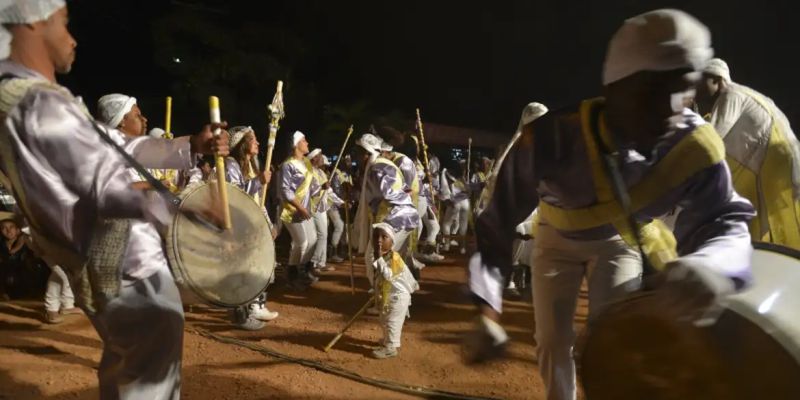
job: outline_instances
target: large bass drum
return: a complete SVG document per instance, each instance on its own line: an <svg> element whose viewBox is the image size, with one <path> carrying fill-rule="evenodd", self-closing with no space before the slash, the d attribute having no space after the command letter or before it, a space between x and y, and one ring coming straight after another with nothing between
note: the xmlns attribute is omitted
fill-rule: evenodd
<svg viewBox="0 0 800 400"><path fill-rule="evenodd" d="M800 399L800 252L775 245L756 244L752 264L754 283L752 287L728 299L725 310L715 324L709 327L697 327L670 314L669 307L655 302L652 293L639 293L609 306L589 328L581 349L580 372L587 400L695 399L718 400L771 399Z"/></svg>
<svg viewBox="0 0 800 400"><path fill-rule="evenodd" d="M261 208L245 192L227 183L232 229L215 232L178 212L168 231L167 251L173 275L177 283L205 302L222 307L235 307L249 303L262 293L270 284L275 266L275 253L269 223ZM181 195L181 208L200 210L212 204L218 195L216 183L207 183L186 190Z"/></svg>

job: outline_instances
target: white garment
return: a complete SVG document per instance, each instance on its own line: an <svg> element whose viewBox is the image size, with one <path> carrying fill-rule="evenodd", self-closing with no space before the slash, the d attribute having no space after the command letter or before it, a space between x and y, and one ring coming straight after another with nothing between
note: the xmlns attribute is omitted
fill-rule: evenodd
<svg viewBox="0 0 800 400"><path fill-rule="evenodd" d="M57 265L51 266L51 273L48 279L44 302L46 311L57 312L62 309L69 309L74 307L74 296L69 283L68 277L62 268Z"/></svg>
<svg viewBox="0 0 800 400"><path fill-rule="evenodd" d="M577 300L583 278L587 278L589 293L589 322L593 321L605 305L616 297L637 289L641 279L641 260L637 251L626 244L619 235L605 240L582 241L565 238L550 226L539 224L535 242L533 263L537 266L532 271L537 350L540 372L547 388L547 400L572 400L576 399L575 368L572 354L575 338L573 322Z"/></svg>
<svg viewBox="0 0 800 400"><path fill-rule="evenodd" d="M316 228L312 219L308 219L301 222L286 223L284 225L289 232L292 239L289 261L289 265L294 266L304 265L311 260L314 253L314 249L317 239Z"/></svg>
<svg viewBox="0 0 800 400"><path fill-rule="evenodd" d="M453 235L457 234L462 237L466 236L468 227L468 220L470 209L470 204L469 199L463 199L463 200L453 203L446 210L443 226L443 231L445 235Z"/></svg>
<svg viewBox="0 0 800 400"><path fill-rule="evenodd" d="M426 232L424 243L432 245L436 245L436 238L440 230L440 226L438 221L428 205L426 196L419 196L417 209ZM418 229L418 240L422 235L422 229Z"/></svg>
<svg viewBox="0 0 800 400"><path fill-rule="evenodd" d="M328 218L326 212L320 212L318 213L314 213L312 220L314 225L317 238L312 258L311 259L315 268L326 267L327 256Z"/></svg>
<svg viewBox="0 0 800 400"><path fill-rule="evenodd" d="M338 208L331 208L327 213L331 223L333 224L333 230L330 243L334 248L338 246L342 236L344 229L344 223L342 219Z"/></svg>
<svg viewBox="0 0 800 400"><path fill-rule="evenodd" d="M411 302L411 295L403 292L397 292L391 291L389 297L387 307L381 311L380 320L384 334L383 345L388 348L399 348L401 345L401 337L403 324L408 314L408 309Z"/></svg>

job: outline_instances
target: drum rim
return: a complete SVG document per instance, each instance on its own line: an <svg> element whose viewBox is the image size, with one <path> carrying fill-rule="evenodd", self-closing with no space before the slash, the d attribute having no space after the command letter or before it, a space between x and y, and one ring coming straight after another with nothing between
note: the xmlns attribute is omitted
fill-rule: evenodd
<svg viewBox="0 0 800 400"><path fill-rule="evenodd" d="M265 285L256 296L240 304L235 304L223 302L210 298L204 294L195 283L190 276L183 273L182 262L179 252L171 244L175 241L177 233L175 227L179 214L176 213L171 224L168 227L167 236L170 241L170 245L166 247L170 270L175 280L176 273L180 275L180 280L187 285L193 294L202 300L212 305L227 308L234 308L246 305L252 302L268 289L271 284L272 278L275 274L277 266L277 261L273 259L273 266L271 274L267 277ZM181 194L182 201L191 194L206 186L212 185L209 181L203 184L195 186ZM226 181L225 183L228 189L232 189L239 192L249 198L251 196L238 187ZM273 247L273 257L275 256L274 241L271 235L267 235ZM263 213L259 214L270 227L270 221ZM182 206L182 202L179 208L179 210Z"/></svg>
<svg viewBox="0 0 800 400"><path fill-rule="evenodd" d="M753 241L752 244L754 249L772 251L795 259L800 260L800 251L798 250L781 245L773 243L758 241Z"/></svg>

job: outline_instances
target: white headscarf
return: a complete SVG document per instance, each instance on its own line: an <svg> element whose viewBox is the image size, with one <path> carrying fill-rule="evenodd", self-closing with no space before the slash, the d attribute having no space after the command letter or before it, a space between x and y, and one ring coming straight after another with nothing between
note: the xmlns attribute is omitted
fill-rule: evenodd
<svg viewBox="0 0 800 400"><path fill-rule="evenodd" d="M363 148L372 155L377 155L381 149L382 145L382 140L376 136L370 133L364 133L355 143Z"/></svg>
<svg viewBox="0 0 800 400"><path fill-rule="evenodd" d="M373 229L378 230L384 231L391 239L393 243L395 240L395 234L394 230L390 224L383 222L380 223L377 223L372 225Z"/></svg>
<svg viewBox="0 0 800 400"><path fill-rule="evenodd" d="M706 66L702 72L721 77L725 82L730 83L732 82L729 67L725 61L719 58L714 58L709 60Z"/></svg>
<svg viewBox="0 0 800 400"><path fill-rule="evenodd" d="M293 134L292 139L292 143L293 147L296 147L298 144L305 136L302 132L298 131L295 131Z"/></svg>
<svg viewBox="0 0 800 400"><path fill-rule="evenodd" d="M390 152L393 150L393 146L386 141L382 141L380 148L380 150Z"/></svg>
<svg viewBox="0 0 800 400"><path fill-rule="evenodd" d="M98 101L98 119L102 122L114 128L118 127L124 117L132 108L137 102L136 98L121 94L115 94L103 95Z"/></svg>
<svg viewBox="0 0 800 400"><path fill-rule="evenodd" d="M165 133L166 133L164 129L156 127L154 128L153 128L148 132L148 136L155 138L163 138Z"/></svg>
<svg viewBox="0 0 800 400"><path fill-rule="evenodd" d="M323 156L323 164L326 166L330 166L331 164L331 162L328 156L324 155Z"/></svg>
<svg viewBox="0 0 800 400"><path fill-rule="evenodd" d="M309 152L307 156L306 156L308 160L312 160L318 155L322 153L322 151L320 148L316 148Z"/></svg>
<svg viewBox="0 0 800 400"><path fill-rule="evenodd" d="M230 129L229 133L231 137L229 143L231 149L237 146L242 140L248 132L254 132L250 126L237 126Z"/></svg>
<svg viewBox="0 0 800 400"><path fill-rule="evenodd" d="M0 0L0 59L5 59L9 57L10 53L10 43L12 38L10 33L1 24L19 24L32 23L45 20L61 8L66 7L65 0Z"/></svg>
<svg viewBox="0 0 800 400"><path fill-rule="evenodd" d="M607 85L627 77L641 71L667 71L687 67L699 72L713 55L709 30L696 18L682 11L673 9L662 9L648 12L627 20L611 38L606 56L603 74L603 84Z"/></svg>

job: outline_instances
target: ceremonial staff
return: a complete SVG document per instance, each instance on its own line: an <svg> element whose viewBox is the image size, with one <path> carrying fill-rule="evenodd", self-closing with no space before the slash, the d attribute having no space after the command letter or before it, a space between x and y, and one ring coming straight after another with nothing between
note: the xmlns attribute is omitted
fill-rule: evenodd
<svg viewBox="0 0 800 400"><path fill-rule="evenodd" d="M174 137L171 131L172 103L172 97L167 95L166 100L165 123L165 131L164 138L171 139Z"/></svg>
<svg viewBox="0 0 800 400"><path fill-rule="evenodd" d="M332 179L336 172L343 155L344 151L351 136L353 131L353 127L351 124L347 132L346 137L339 152L337 160L331 172L330 176L329 181ZM327 190L330 190L330 183L327 189L323 190L320 196L321 201L317 206L317 210L314 212L318 211L321 206L323 201L324 201Z"/></svg>
<svg viewBox="0 0 800 400"><path fill-rule="evenodd" d="M435 203L436 199L436 193L432 177L429 166L429 162L428 153L427 149L428 147L425 141L423 126L420 114L419 107L416 110L416 124L417 132L419 136L419 140L422 150L424 165L424 169L429 185L431 193L431 198L434 203L434 207L438 208ZM439 218L434 215L437 219Z"/></svg>
<svg viewBox="0 0 800 400"><path fill-rule="evenodd" d="M224 229L229 230L233 227L232 226L225 175L225 160L221 155L217 154L215 157L215 163L217 175L217 183L219 191L219 199L221 204L223 216ZM219 99L215 96L209 96L210 119L212 123L220 124L221 122ZM214 132L214 136L219 136L222 132L218 127Z"/></svg>
<svg viewBox="0 0 800 400"><path fill-rule="evenodd" d="M279 80L277 84L276 92L271 103L268 107L270 117L269 130L269 135L267 147L267 154L264 169L269 169L271 165L273 151L275 143L277 130L279 129L279 121L285 117L285 112L282 92L283 82ZM260 197L260 204L263 208L265 205L268 185L264 185L261 190Z"/></svg>

